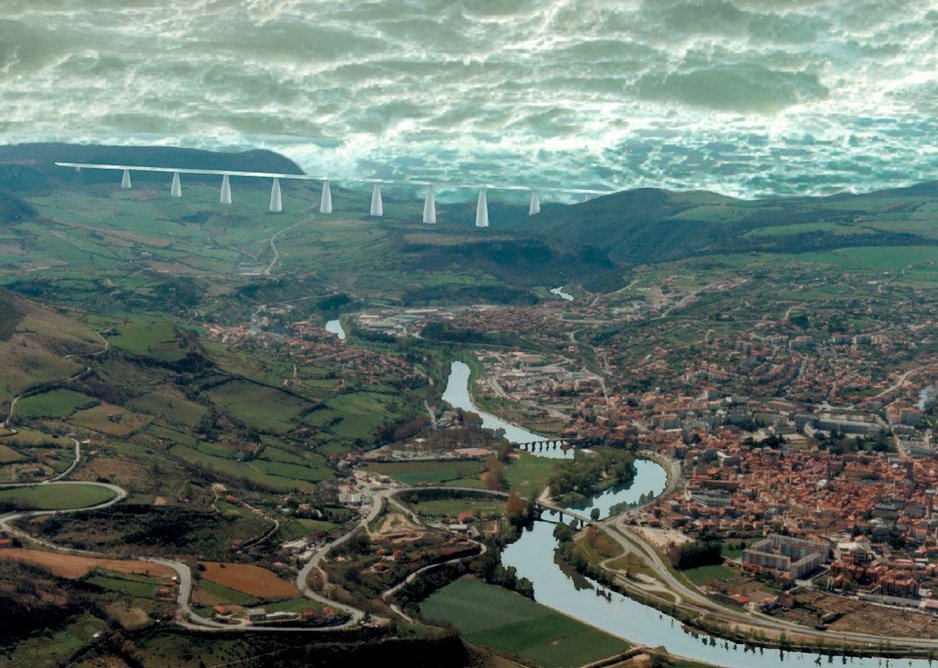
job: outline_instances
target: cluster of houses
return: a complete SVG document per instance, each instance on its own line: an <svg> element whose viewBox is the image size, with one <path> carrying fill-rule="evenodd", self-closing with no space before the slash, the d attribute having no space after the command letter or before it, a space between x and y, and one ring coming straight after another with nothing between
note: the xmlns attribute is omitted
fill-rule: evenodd
<svg viewBox="0 0 938 668"><path fill-rule="evenodd" d="M322 609L308 608L299 612L282 610L268 612L264 607L244 608L234 606L214 605L212 617L215 621L233 624L270 625L296 623L306 626L328 626L342 623L348 616L330 607Z"/></svg>

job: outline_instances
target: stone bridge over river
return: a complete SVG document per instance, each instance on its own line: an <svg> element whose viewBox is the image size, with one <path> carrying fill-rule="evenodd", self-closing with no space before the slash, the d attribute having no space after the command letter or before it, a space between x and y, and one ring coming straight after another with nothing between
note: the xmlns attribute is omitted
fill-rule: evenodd
<svg viewBox="0 0 938 668"><path fill-rule="evenodd" d="M570 448L577 448L584 449L590 446L582 439L559 438L555 439L545 439L541 440L536 440L525 442L521 442L511 443L514 448L521 449L530 452L540 452L561 449L565 451Z"/></svg>
<svg viewBox="0 0 938 668"><path fill-rule="evenodd" d="M433 491L463 493L468 496L492 496L507 500L511 495L506 492L464 487L442 486L428 486L402 489L393 496L409 493L418 493ZM540 512L549 511L557 516L557 522L563 522L565 518L576 520L580 528L596 523L589 516L562 507L554 504L543 495L534 502L536 507Z"/></svg>

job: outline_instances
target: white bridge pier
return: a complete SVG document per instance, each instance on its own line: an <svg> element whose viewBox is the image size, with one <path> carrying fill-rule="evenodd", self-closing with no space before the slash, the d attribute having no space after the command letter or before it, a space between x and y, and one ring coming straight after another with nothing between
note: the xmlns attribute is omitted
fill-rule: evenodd
<svg viewBox="0 0 938 668"><path fill-rule="evenodd" d="M131 172L145 172L168 173L172 175L170 197L182 198L181 174L198 175L219 175L223 177L218 200L221 204L230 205L232 201L230 177L272 179L269 209L270 213L281 213L283 209L283 200L280 181L284 180L319 181L322 185L319 212L329 215L334 211L329 177L298 174L172 167L155 167L140 165L122 165L91 163L54 162L57 166L73 168L78 172L84 169L121 171L121 189L132 189ZM437 224L437 214L433 184L427 181L343 178L342 182L373 184L371 196L370 216L383 218L384 214L381 185L393 185L402 187L425 186L422 216L422 222L429 224ZM477 228L489 227L488 190L522 191L530 193L528 215L533 216L541 213L541 204L538 190L529 187L504 185L496 186L479 186L457 183L442 183L449 189L461 190L478 188L475 222ZM586 189L548 189L554 192L580 196L585 202L595 196L610 194L615 191Z"/></svg>

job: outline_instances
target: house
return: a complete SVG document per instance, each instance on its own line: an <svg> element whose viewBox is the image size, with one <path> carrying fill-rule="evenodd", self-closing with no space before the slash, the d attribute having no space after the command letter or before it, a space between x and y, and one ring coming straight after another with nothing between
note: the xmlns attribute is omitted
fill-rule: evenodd
<svg viewBox="0 0 938 668"><path fill-rule="evenodd" d="M228 622L232 620L233 614L228 608L222 605L216 605L213 609L213 619L220 621Z"/></svg>
<svg viewBox="0 0 938 668"><path fill-rule="evenodd" d="M265 621L272 622L284 622L297 620L299 617L299 613L288 611L276 611L265 615Z"/></svg>
<svg viewBox="0 0 938 668"><path fill-rule="evenodd" d="M267 616L266 609L257 607L259 608L248 608L245 612L249 620L253 622L265 621Z"/></svg>

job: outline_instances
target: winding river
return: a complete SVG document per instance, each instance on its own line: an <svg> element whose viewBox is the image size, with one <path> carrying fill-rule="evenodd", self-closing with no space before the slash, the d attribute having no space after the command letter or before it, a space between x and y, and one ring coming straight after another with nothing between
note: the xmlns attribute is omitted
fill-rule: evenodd
<svg viewBox="0 0 938 668"><path fill-rule="evenodd" d="M782 652L776 649L759 649L703 635L696 636L684 630L680 622L651 607L642 604L585 579L574 580L566 575L554 561L555 541L552 522L536 522L520 539L504 550L502 564L515 567L519 576L528 578L533 584L537 601L583 622L629 641L653 647L663 646L675 655L728 668L765 668L769 666L792 666L845 665L873 668L888 666L908 666L924 668L933 664L925 660L844 657L802 652ZM469 367L461 362L453 362L443 399L455 407L481 414L485 428L505 429L506 437L515 443L540 440L544 438L478 409L472 402L468 389ZM660 465L650 460L636 460L637 476L629 488L608 490L591 500L591 504L580 511L588 514L593 507L598 507L602 517L606 517L613 503L636 502L644 492L662 493L667 483L667 474Z"/></svg>

